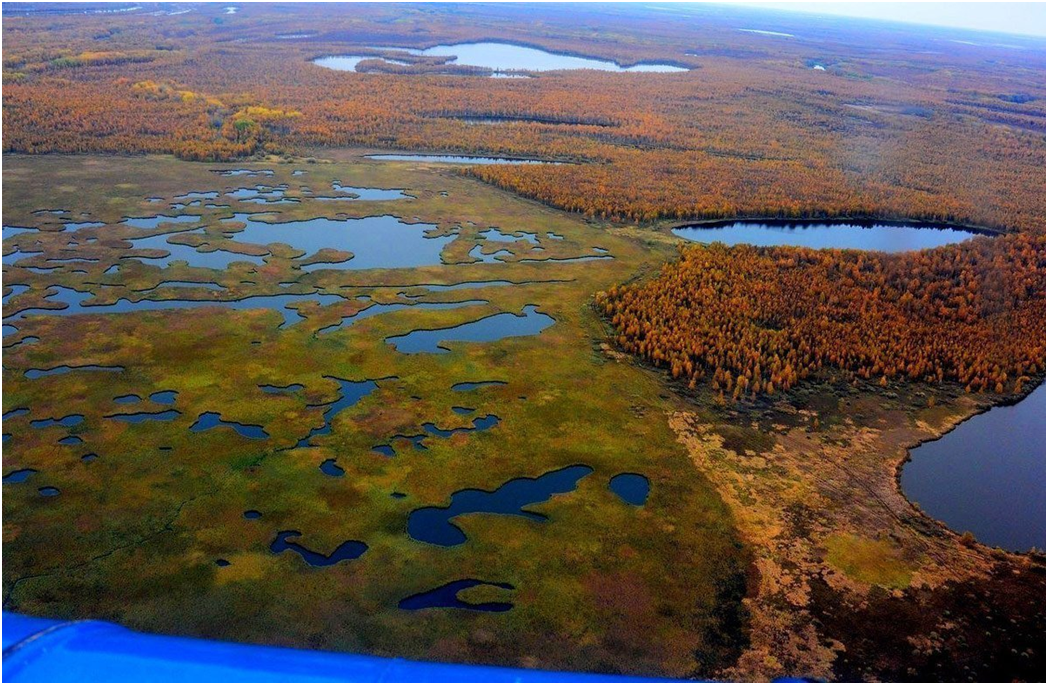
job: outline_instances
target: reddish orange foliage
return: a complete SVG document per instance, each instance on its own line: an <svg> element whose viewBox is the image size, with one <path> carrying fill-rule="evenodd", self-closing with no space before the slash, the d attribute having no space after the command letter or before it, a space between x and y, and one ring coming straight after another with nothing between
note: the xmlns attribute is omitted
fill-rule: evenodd
<svg viewBox="0 0 1048 685"><path fill-rule="evenodd" d="M1026 381L1045 372L1045 236L1012 235L998 238L983 237L938 249L893 254L840 250L711 245L683 248L680 261L665 267L657 277L643 284L618 287L597 296L597 305L617 331L621 348L640 355L694 386L701 381L737 398L791 388L799 381L827 370L885 383L890 379L960 382L969 391L1018 392Z"/></svg>

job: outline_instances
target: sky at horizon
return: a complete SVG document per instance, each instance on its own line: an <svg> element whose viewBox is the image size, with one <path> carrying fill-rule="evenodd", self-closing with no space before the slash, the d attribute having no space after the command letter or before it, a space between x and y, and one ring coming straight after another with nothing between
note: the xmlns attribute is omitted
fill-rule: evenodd
<svg viewBox="0 0 1048 685"><path fill-rule="evenodd" d="M726 4L745 7L888 21L981 31L986 31L1036 37L1046 37L1046 4L1042 2L779 2L736 0L718 0Z"/></svg>

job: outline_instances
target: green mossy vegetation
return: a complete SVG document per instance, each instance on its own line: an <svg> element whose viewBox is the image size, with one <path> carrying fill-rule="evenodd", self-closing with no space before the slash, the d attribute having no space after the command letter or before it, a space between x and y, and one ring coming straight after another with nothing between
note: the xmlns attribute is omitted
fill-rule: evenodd
<svg viewBox="0 0 1048 685"><path fill-rule="evenodd" d="M664 417L673 407L657 375L593 352L604 334L590 303L594 293L673 256L672 247L645 245L617 230L524 201L436 165L372 162L349 153L333 164L251 163L275 171L274 177L222 177L210 171L236 165L200 165L162 157L5 157L5 224L38 227L45 255L65 246L57 216L33 212L60 208L102 223L76 251L101 260L40 274L5 264L4 282L31 286L4 307L45 306L46 286L58 284L92 292L99 303L141 298L162 280L208 280L228 287L227 297L318 290L347 298L327 309L303 303L303 321L282 329L276 311L205 309L26 318L4 351L4 411L29 406L30 414L5 421L3 471L38 469L30 482L4 486L4 610L59 617L109 619L146 631L424 659L650 675L711 676L734 660L746 639L742 597L748 560L728 509L676 440ZM444 251L445 264L424 268L303 273L292 268L288 251L274 248L263 267L240 264L220 273L176 264L166 270L125 259L118 273L102 274L133 231L117 225L123 216L153 216L182 192L287 183L292 197L306 184L320 195L335 178L348 185L403 188L415 199L386 202L303 203L272 207L282 220L393 213L459 233ZM514 477L532 477L573 464L593 467L576 490L528 508L550 517L543 523L512 516L472 515L455 519L469 542L447 549L412 540L405 529L409 513L420 506L443 506L460 488L494 489ZM516 312L531 303L558 322L539 335L485 343L450 343L447 354L402 355L383 339L415 329L450 326L499 312ZM563 240L541 240L546 256L579 256L605 247L616 259L587 262L514 263L527 243L506 243L515 256L506 264L468 264L476 233L488 227L563 235ZM475 589L469 598L513 602L515 609L497 615L451 609L399 610L398 600L463 577L511 583L516 590ZM444 310L391 312L319 336L316 330L364 306L358 295L380 302L408 302L400 292L431 302L484 299L487 304ZM278 530L301 530L300 544L326 554L345 540L363 540L370 548L360 559L314 569L293 553L268 551ZM378 389L336 416L331 434L313 438L315 447L295 448L297 441L322 424L323 406L337 397L338 385L327 377L378 380ZM114 404L113 397L176 389L175 421L129 424L104 418L108 414L170 407ZM370 449L398 434L417 435L426 421L451 429L490 413L502 419L492 430L426 438L424 452L394 440L397 457L387 458ZM611 476L628 470L650 478L651 494L644 508L626 505L606 487ZM191 433L188 426L208 410L230 421L264 426L269 440L248 440L227 427ZM67 429L28 427L31 419L84 413L80 445L58 445ZM123 365L124 372L75 372L28 380L23 371L61 364ZM412 285L507 279L522 285L433 292ZM206 211L213 219L259 208L221 197L233 207ZM502 380L507 384L453 393L455 382ZM304 385L287 395L265 394L258 385ZM332 479L317 467L333 457L346 474ZM38 486L59 487L60 497L39 497ZM764 445L747 434L738 438L759 452ZM477 409L473 415L456 415L456 404ZM193 290L184 297L211 298L215 293ZM263 512L257 521L243 518L249 508ZM29 334L41 341L12 346Z"/></svg>
<svg viewBox="0 0 1048 685"><path fill-rule="evenodd" d="M825 542L827 550L827 562L854 580L873 585L878 585L891 589L909 587L915 565L904 559L900 549L887 540L879 539L870 539L850 534L836 534L828 537Z"/></svg>

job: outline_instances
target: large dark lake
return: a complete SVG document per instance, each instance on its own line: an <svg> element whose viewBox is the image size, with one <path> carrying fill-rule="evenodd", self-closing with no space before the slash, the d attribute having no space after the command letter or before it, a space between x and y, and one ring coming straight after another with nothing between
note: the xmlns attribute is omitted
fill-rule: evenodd
<svg viewBox="0 0 1048 685"><path fill-rule="evenodd" d="M971 418L937 440L924 443L911 451L911 460L902 468L901 481L903 492L930 516L942 521L957 532L970 531L982 543L1015 551L1028 551L1032 546L1044 550L1046 541L1045 470L1046 443L1045 439L1046 391L1044 383L1016 405L997 407Z"/></svg>

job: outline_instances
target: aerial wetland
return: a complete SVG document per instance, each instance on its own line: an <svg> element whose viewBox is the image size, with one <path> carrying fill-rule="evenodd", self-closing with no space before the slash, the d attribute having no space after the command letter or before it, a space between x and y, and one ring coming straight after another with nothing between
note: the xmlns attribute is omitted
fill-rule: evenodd
<svg viewBox="0 0 1048 685"><path fill-rule="evenodd" d="M1043 682L1045 674L1045 165L1043 39L717 5L426 4L334 3L89 7L5 3L2 270L3 614L9 617L104 620L147 633L415 661L724 682Z"/></svg>
<svg viewBox="0 0 1048 685"><path fill-rule="evenodd" d="M448 170L467 159L358 153L324 164L229 168L156 158L102 164L94 158L9 159L8 178L55 179L56 196L25 189L5 192L11 225L4 227L4 517L19 527L6 534L5 608L53 615L112 616L105 606L128 606L121 621L150 630L425 658L511 663L520 649L543 656L536 664L644 674L697 672L697 661L728 664L744 642L741 604L752 554L741 539L715 471L696 470L690 444L671 419L683 406L657 375L597 346L602 325L588 306L593 293L671 258L675 239L902 251L967 240L971 232L922 226L753 223L675 229L643 245L628 228L600 227L498 191ZM1044 430L1044 386L1014 407L993 409L913 451L901 487L929 515L988 544L1022 550L1039 538L1006 534L1043 514L1043 498L1016 495L1016 476L1043 470L1043 457L997 437ZM711 415L719 440L704 459L763 452L769 445ZM975 497L991 508L972 521L953 514ZM577 662L576 619L588 626L584 660ZM213 616L250 616L234 630ZM542 636L519 631L534 620L546 625ZM660 601L639 606L630 597L654 593ZM684 640L685 623L703 626ZM243 615L244 595L256 606Z"/></svg>
<svg viewBox="0 0 1048 685"><path fill-rule="evenodd" d="M611 237L576 219L517 200L454 174L364 157L309 168L279 164L249 169L262 183L243 193L242 171L160 159L125 161L91 179L92 159L10 161L11 174L76 175L77 192L47 198L4 193L12 207L4 248L5 507L21 531L7 542L5 607L72 615L97 613L76 598L104 577L106 589L90 603L137 594L147 603L224 606L245 590L265 598L249 632L235 638L294 644L325 624L329 648L360 650L360 635L373 634L372 651L442 658L423 633L444 630L459 650L480 650L467 636L478 627L509 637L519 622L556 617L565 601L593 618L616 615L615 587L665 584L643 556L602 570L600 549L591 550L594 573L565 594L561 580L551 585L547 567L583 539L598 535L612 549L660 547L703 581L697 604L694 582L673 582L667 591L698 616L715 604L720 582L743 572L735 537L716 496L699 475L669 477L686 463L665 424L640 425L623 418L662 404L647 374L594 357L586 343L595 323L578 304L647 257L630 239ZM643 507L627 507L606 484L625 469L668 484ZM701 536L688 527L652 541L644 519L678 507L683 496L691 520L706 521ZM163 611L132 625L170 632L164 614L188 627L208 622L203 614ZM137 555L150 548L156 574L196 579L156 593ZM644 662L615 668L651 671L665 659L691 658L667 646ZM43 536L56 541L42 556L24 556L16 550ZM290 624L277 618L304 603L312 616ZM109 204L83 202L96 186L116 195ZM592 396L617 396L615 412L592 406ZM358 197L348 202L327 201L331 188ZM595 647L594 658L615 658L610 644ZM252 209L259 196L288 203ZM359 591L339 591L348 573ZM557 365L546 363L551 346L559 350ZM43 206L71 209L33 214ZM315 197L299 185L324 189ZM554 619L553 631L571 629Z"/></svg>

